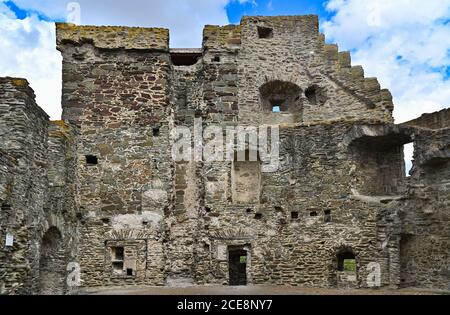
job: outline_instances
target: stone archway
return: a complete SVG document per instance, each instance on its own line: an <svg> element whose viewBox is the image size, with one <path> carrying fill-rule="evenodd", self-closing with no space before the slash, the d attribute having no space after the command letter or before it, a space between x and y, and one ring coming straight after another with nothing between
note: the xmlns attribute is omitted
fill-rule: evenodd
<svg viewBox="0 0 450 315"><path fill-rule="evenodd" d="M358 288L358 272L356 254L354 250L350 247L341 247L336 253L334 258L335 260L335 267L337 286L338 288L343 289Z"/></svg>
<svg viewBox="0 0 450 315"><path fill-rule="evenodd" d="M39 283L39 294L44 295L60 295L64 294L65 288L65 253L62 235L58 228L52 226L44 235L41 243L39 267L40 274Z"/></svg>

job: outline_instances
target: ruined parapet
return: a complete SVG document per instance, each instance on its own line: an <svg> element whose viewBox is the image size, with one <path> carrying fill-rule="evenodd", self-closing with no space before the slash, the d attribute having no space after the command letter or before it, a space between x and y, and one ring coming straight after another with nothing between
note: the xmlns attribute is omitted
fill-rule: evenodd
<svg viewBox="0 0 450 315"><path fill-rule="evenodd" d="M325 44L325 36L321 35L322 54L330 68L324 73L326 77L336 84L342 89L359 101L366 104L368 111L385 110L385 116L380 116L392 124L393 120L392 113L394 108L392 95L388 89L382 89L377 78L369 78L365 77L364 70L360 65L352 66L350 51L339 51L338 44Z"/></svg>
<svg viewBox="0 0 450 315"><path fill-rule="evenodd" d="M122 27L118 26L81 26L64 23L56 23L57 37L57 43L58 49L61 49L62 45L70 43L76 45L81 45L84 43L90 43L95 47L101 49L116 49L164 51L167 52L169 48L169 30L161 28Z"/></svg>
<svg viewBox="0 0 450 315"><path fill-rule="evenodd" d="M404 123L402 125L414 127L419 128L436 130L439 129L450 128L450 108L444 109L438 112L425 114L418 118Z"/></svg>
<svg viewBox="0 0 450 315"><path fill-rule="evenodd" d="M241 33L242 27L239 25L217 26L213 25L208 25L204 27L203 36L203 49L209 53L226 52L234 52L240 48L241 44Z"/></svg>
<svg viewBox="0 0 450 315"><path fill-rule="evenodd" d="M398 256L390 258L398 261L398 283L400 287L416 287L449 289L450 269L450 163L450 132L448 115L449 109L430 114L426 114L419 118L397 126L402 130L408 130L414 145L414 157L413 166L407 187L407 195L402 199L390 205L385 214L383 221L390 222L387 229L391 231L388 236L393 244L392 246L398 246Z"/></svg>

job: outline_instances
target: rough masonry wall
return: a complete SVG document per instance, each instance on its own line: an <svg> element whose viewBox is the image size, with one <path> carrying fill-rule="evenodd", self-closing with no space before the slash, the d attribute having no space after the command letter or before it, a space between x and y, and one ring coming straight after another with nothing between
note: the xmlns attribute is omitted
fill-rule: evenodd
<svg viewBox="0 0 450 315"><path fill-rule="evenodd" d="M408 286L449 289L450 279L450 170L450 129L440 125L436 126L436 120L429 120L429 116L424 116L426 121L419 122L421 129L415 131L415 147L413 173L408 190L408 199L399 204L402 222L401 227L400 246L401 254L401 286ZM422 129L428 125L428 130ZM440 116L439 112L435 116Z"/></svg>
<svg viewBox="0 0 450 315"><path fill-rule="evenodd" d="M255 284L284 284L309 286L334 287L338 284L337 255L341 250L348 249L355 254L358 268L357 285L366 287L367 267L370 262L378 262L382 270L382 285L389 285L389 254L377 234L377 214L382 203L367 203L353 198L352 189L356 184L356 178L352 172L359 161L353 159L350 148L344 145L344 136L351 130L352 124L337 123L333 125L317 125L283 129L281 135L281 167L276 173L262 173L260 196L257 202L245 204L234 201L231 195L231 180L226 181L224 192L218 190L205 195L206 210L203 215L204 228L203 233L203 260L199 268L210 271L202 276L205 283L228 284L228 263L227 249L231 246L243 246L248 249L252 264L248 266L249 282ZM221 167L219 162L214 165L205 165L205 171L209 176L219 176L226 179L232 177L233 167ZM227 172L222 175L218 170Z"/></svg>
<svg viewBox="0 0 450 315"><path fill-rule="evenodd" d="M172 111L169 105L170 68L168 50L168 32L164 30L123 29L123 37L115 37L115 43L110 43L108 37L104 37L105 28L89 28L89 32L79 38L74 36L79 31L76 27L68 34L65 25L58 25L58 48L63 54L63 110L63 117L77 128L77 199L82 221L79 257L84 286L94 286L119 284L164 285L165 260L163 248L164 215L169 209L172 185L172 168L169 143L169 135ZM124 251L123 255L113 258L114 251ZM147 46L149 38L156 43ZM111 28L111 33L116 34L117 29Z"/></svg>
<svg viewBox="0 0 450 315"><path fill-rule="evenodd" d="M39 262L39 241L42 231L43 208L47 184L45 169L47 164L46 143L47 139L48 117L34 102L34 94L26 81L21 79L1 78L0 83L1 112L0 117L1 121L0 144L2 150L8 153L14 162L14 166L10 165L10 171L13 175L5 189L1 202L2 206L1 217L1 261L2 286L6 293L30 293L39 275L36 266ZM14 247L5 247L6 233L13 235L14 239Z"/></svg>
<svg viewBox="0 0 450 315"><path fill-rule="evenodd" d="M46 286L41 284L42 277L40 267L42 260L42 241L47 230L51 227L60 228L64 242L71 237L76 238L76 233L70 229L70 224L65 221L65 213L58 212L55 208L56 197L53 191L49 191L49 186L54 184L53 178L47 176L49 168L56 171L58 166L52 165L54 155L48 152L48 139L54 136L48 134L49 126L48 117L43 110L36 105L33 92L24 79L0 78L0 149L2 153L1 193L0 202L1 206L0 219L1 234L0 255L0 287L4 293L13 294L24 294L39 293L41 288ZM7 247L5 243L7 234L13 235L14 240L13 247ZM73 195L67 194L65 200L73 205ZM64 248L75 250L71 243L66 242ZM67 267L62 262L60 266L61 272ZM66 171L65 165L61 167L61 172ZM59 292L63 292L64 287L60 285ZM69 206L61 204L61 210ZM64 260L70 256L63 253Z"/></svg>
<svg viewBox="0 0 450 315"><path fill-rule="evenodd" d="M361 67L351 67L350 56L348 52L339 53L336 45L325 45L323 36L319 33L317 16L303 16L299 17L244 17L241 23L242 32L241 37L242 44L239 54L239 119L241 123L258 124L277 121L281 123L296 123L340 119L373 119L392 123L392 98L388 90L380 90L380 86L377 80L373 78L364 78L364 73ZM276 114L262 112L259 88L271 81L287 82L295 84L300 88L301 92L298 96L296 110L289 113ZM261 37L261 29L268 29L272 31L270 37ZM308 98L308 92L312 87L317 95L313 98Z"/></svg>
<svg viewBox="0 0 450 315"><path fill-rule="evenodd" d="M41 153L53 163L44 165L49 187L43 184L40 237L34 237L39 258L31 269L39 278L37 291L44 293L67 292L61 279L65 274L62 267L70 261L80 261L83 287L119 285L230 284L232 253L246 256L246 281L251 284L280 284L327 287L366 287L370 263L380 264L382 286L398 286L414 274L407 263L414 260L418 269L425 270L426 264L417 257L428 243L434 242L436 252L447 245L448 230L437 228L434 220L420 218L429 229L411 232L412 212L404 210L416 205L414 188L406 192L402 145L414 139L418 149L447 143L447 133L426 131L419 134L413 127L392 126L392 100L389 92L381 89L376 79L364 78L362 67L352 67L349 53L339 53L336 45L327 45L318 30L317 17L245 17L238 26L207 26L204 31L203 54L196 64L183 66L172 64L167 30L117 27L77 27L65 24L57 24L58 49L63 53L63 122L53 122L42 134L50 134ZM187 127L193 135L199 127L215 126L224 130L241 125L258 127L262 124L280 124L280 168L272 173L261 173L263 162L209 161L174 162L171 155L172 146L177 140L171 131L174 126ZM420 202L447 206L446 153L418 151L418 160L431 161L416 165L416 173L409 182L418 184L421 192L425 186L429 195ZM8 187L16 185L14 177L20 164L6 147L2 152L0 168L0 196L6 200ZM441 286L447 275L437 268L428 270L429 286ZM348 272L341 269L344 257L356 259L356 272ZM445 262L448 250L436 258L437 265ZM446 221L446 210L436 212ZM6 203L4 214L15 208ZM414 283L425 284L425 277Z"/></svg>

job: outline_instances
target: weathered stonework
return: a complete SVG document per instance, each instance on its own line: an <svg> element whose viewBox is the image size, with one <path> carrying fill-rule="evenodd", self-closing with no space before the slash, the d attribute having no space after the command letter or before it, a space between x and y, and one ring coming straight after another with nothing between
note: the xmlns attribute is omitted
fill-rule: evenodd
<svg viewBox="0 0 450 315"><path fill-rule="evenodd" d="M351 65L350 54L328 44L320 33L316 16L244 17L240 25L205 27L202 49L168 49L169 30L136 28L79 26L57 23L57 46L63 56L63 121L52 123L34 102L34 95L26 82L19 79L0 79L0 246L0 287L4 293L66 293L67 263L80 263L82 287L137 285L152 286L197 284L270 284L315 287L363 288L377 286L397 288L403 286L449 289L450 277L450 151L450 131L448 110L426 116L403 125L394 125L392 95L373 78L365 78L362 67ZM265 161L177 162L171 156L176 140L172 131L174 127L187 127L193 133L198 132L196 122L203 127L215 125L225 129L240 126L280 125L280 167L274 172L262 172ZM403 144L415 142L415 160L411 178L405 176ZM7 233L15 237L14 247L4 247ZM354 262L356 270L348 269L348 262Z"/></svg>

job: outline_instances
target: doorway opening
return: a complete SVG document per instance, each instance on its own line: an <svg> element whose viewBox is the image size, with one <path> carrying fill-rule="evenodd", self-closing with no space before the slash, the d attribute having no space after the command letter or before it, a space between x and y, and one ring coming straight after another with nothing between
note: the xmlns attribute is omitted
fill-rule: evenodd
<svg viewBox="0 0 450 315"><path fill-rule="evenodd" d="M229 247L229 286L243 286L247 285L247 251L241 247L235 248Z"/></svg>

